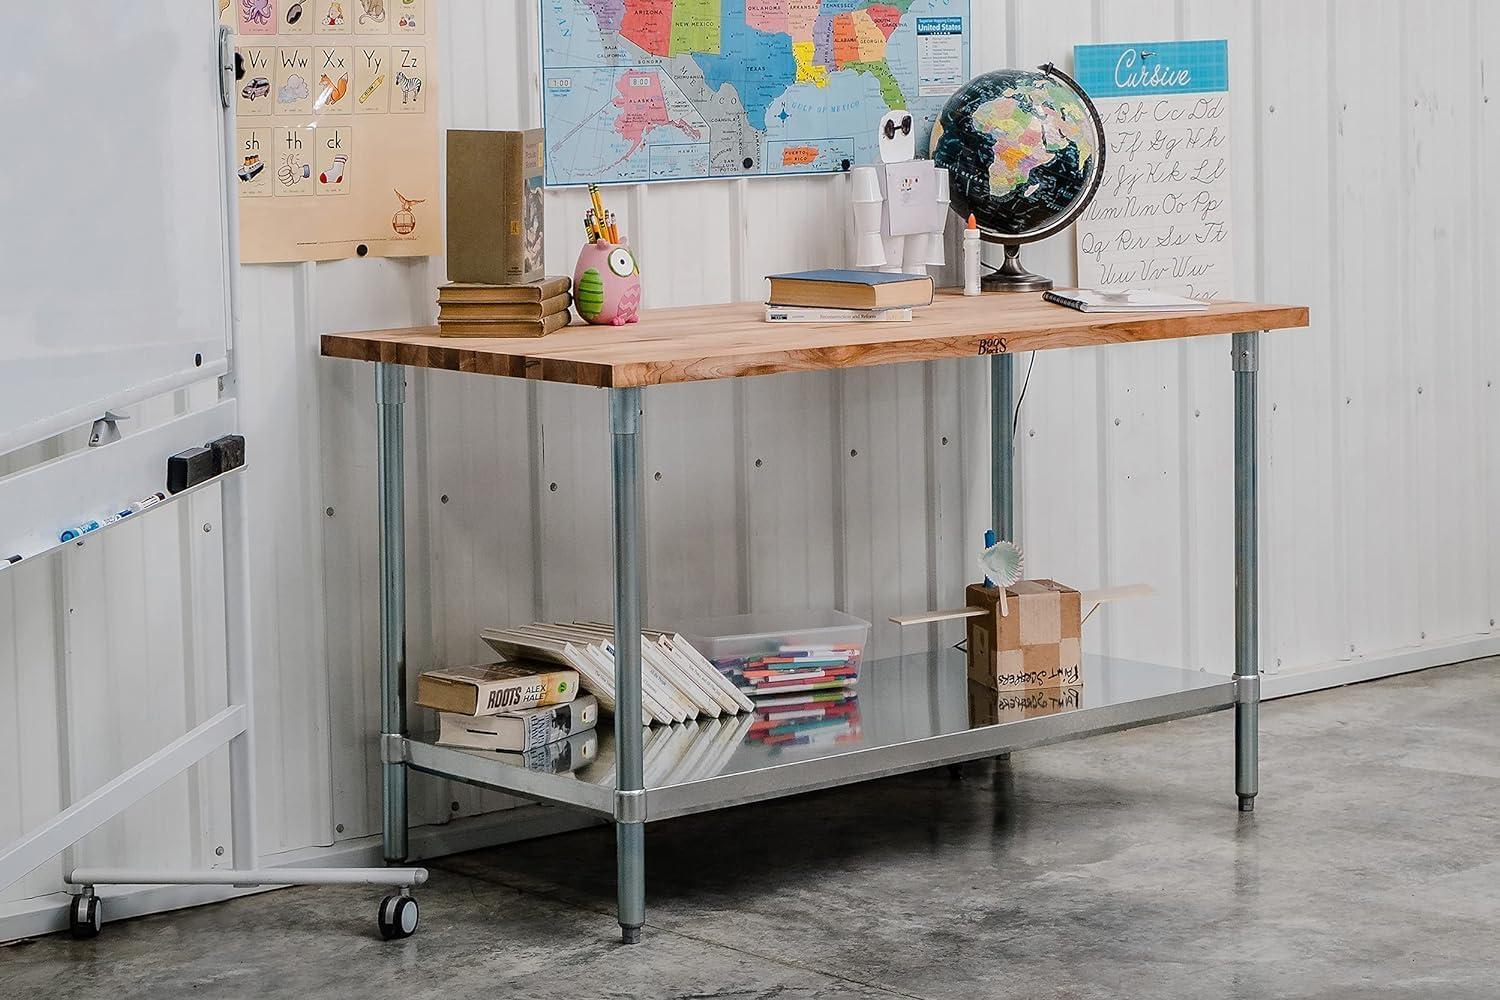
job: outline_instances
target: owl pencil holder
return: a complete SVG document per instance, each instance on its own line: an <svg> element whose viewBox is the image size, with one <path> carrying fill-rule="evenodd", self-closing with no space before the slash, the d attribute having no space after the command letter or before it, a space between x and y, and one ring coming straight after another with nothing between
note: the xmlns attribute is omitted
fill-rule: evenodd
<svg viewBox="0 0 1500 1000"><path fill-rule="evenodd" d="M573 277L574 304L580 316L589 324L618 326L637 322L641 298L640 272L635 257L623 238L618 244L600 240L588 243L582 248Z"/></svg>

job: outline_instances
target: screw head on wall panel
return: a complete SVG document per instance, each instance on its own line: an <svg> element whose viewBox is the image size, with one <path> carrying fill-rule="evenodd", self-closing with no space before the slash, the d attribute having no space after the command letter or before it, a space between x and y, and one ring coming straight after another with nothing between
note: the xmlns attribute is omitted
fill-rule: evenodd
<svg viewBox="0 0 1500 1000"><path fill-rule="evenodd" d="M212 525L209 523L204 523L202 527L203 532L208 533L212 531Z"/></svg>
<svg viewBox="0 0 1500 1000"><path fill-rule="evenodd" d="M549 486L549 492L557 492L558 488L558 484L556 482L552 482Z"/></svg>
<svg viewBox="0 0 1500 1000"><path fill-rule="evenodd" d="M325 515L331 518L335 516L335 508L331 506L325 508Z"/></svg>
<svg viewBox="0 0 1500 1000"><path fill-rule="evenodd" d="M337 824L335 828L336 832L340 834L344 832L345 828L343 824Z"/></svg>
<svg viewBox="0 0 1500 1000"><path fill-rule="evenodd" d="M221 845L216 847L215 851L215 855L222 857L225 852L225 848Z"/></svg>
<svg viewBox="0 0 1500 1000"><path fill-rule="evenodd" d="M448 504L450 501L450 496L447 494L442 494L440 497L440 504Z"/></svg>

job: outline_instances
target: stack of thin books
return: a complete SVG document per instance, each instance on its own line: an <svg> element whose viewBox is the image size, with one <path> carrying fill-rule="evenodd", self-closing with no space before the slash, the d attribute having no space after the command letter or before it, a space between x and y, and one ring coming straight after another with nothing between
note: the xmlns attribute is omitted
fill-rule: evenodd
<svg viewBox="0 0 1500 1000"><path fill-rule="evenodd" d="M645 722L669 724L696 718L713 718L750 712L755 705L701 655L677 634L643 630L641 638L641 684L642 714ZM614 671L614 626L599 622L541 623L509 628L487 628L481 632L481 639L505 658L547 664L555 668L576 671L584 689L597 697L603 710L613 713L615 704Z"/></svg>
<svg viewBox="0 0 1500 1000"><path fill-rule="evenodd" d="M541 337L566 327L570 323L571 280L564 276L554 276L523 284L503 285L451 282L439 286L439 331L443 337Z"/></svg>

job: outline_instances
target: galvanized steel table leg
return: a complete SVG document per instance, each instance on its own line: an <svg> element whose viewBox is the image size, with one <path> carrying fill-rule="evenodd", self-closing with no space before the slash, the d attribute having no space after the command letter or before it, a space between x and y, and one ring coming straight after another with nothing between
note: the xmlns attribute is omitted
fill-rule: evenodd
<svg viewBox="0 0 1500 1000"><path fill-rule="evenodd" d="M1014 358L1006 353L992 356L990 370L992 523L998 539L1015 542L1014 464L1013 416L1014 412ZM999 755L996 760L1008 760L1010 754Z"/></svg>
<svg viewBox="0 0 1500 1000"><path fill-rule="evenodd" d="M404 471L403 420L405 367L397 364L376 363L376 389L378 436L378 516L380 528L379 560L381 584L380 613L380 711L383 755L387 744L406 734L405 697L406 642L404 540ZM408 856L407 775L404 763L386 760L382 765L382 819L383 855L388 862L403 862Z"/></svg>
<svg viewBox="0 0 1500 1000"><path fill-rule="evenodd" d="M637 556L640 494L639 431L641 416L641 390L637 388L610 389L610 423L612 446L615 571L615 735L617 752L616 783L617 886L618 919L624 944L638 944L644 919L645 892L643 788L641 678L641 614Z"/></svg>
<svg viewBox="0 0 1500 1000"><path fill-rule="evenodd" d="M1235 489L1235 679L1236 791L1241 812L1252 812L1258 789L1258 714L1261 685L1258 654L1257 567L1257 378L1260 335L1256 333L1234 334L1232 353L1235 401L1234 467Z"/></svg>
<svg viewBox="0 0 1500 1000"><path fill-rule="evenodd" d="M999 539L1015 542L1014 464L1012 426L1014 407L1014 357L1006 353L991 356L990 392L992 447L992 523Z"/></svg>

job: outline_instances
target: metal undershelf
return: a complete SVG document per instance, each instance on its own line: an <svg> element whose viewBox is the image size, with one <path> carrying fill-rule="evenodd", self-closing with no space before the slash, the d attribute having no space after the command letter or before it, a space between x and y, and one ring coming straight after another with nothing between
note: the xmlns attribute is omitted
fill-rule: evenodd
<svg viewBox="0 0 1500 1000"><path fill-rule="evenodd" d="M1009 709L999 724L972 726L964 654L946 650L866 663L847 715L810 729L779 735L784 742L770 742L748 715L648 728L645 753L646 819L652 821L884 777L1224 709L1235 704L1234 684L1228 677L1114 658L1085 657L1082 688L1030 693L1038 703ZM399 757L416 770L609 818L615 818L614 734L607 723L598 730L598 756L575 772L555 774L532 770L492 754L441 747L415 737L399 741ZM996 706L974 706L981 713Z"/></svg>

